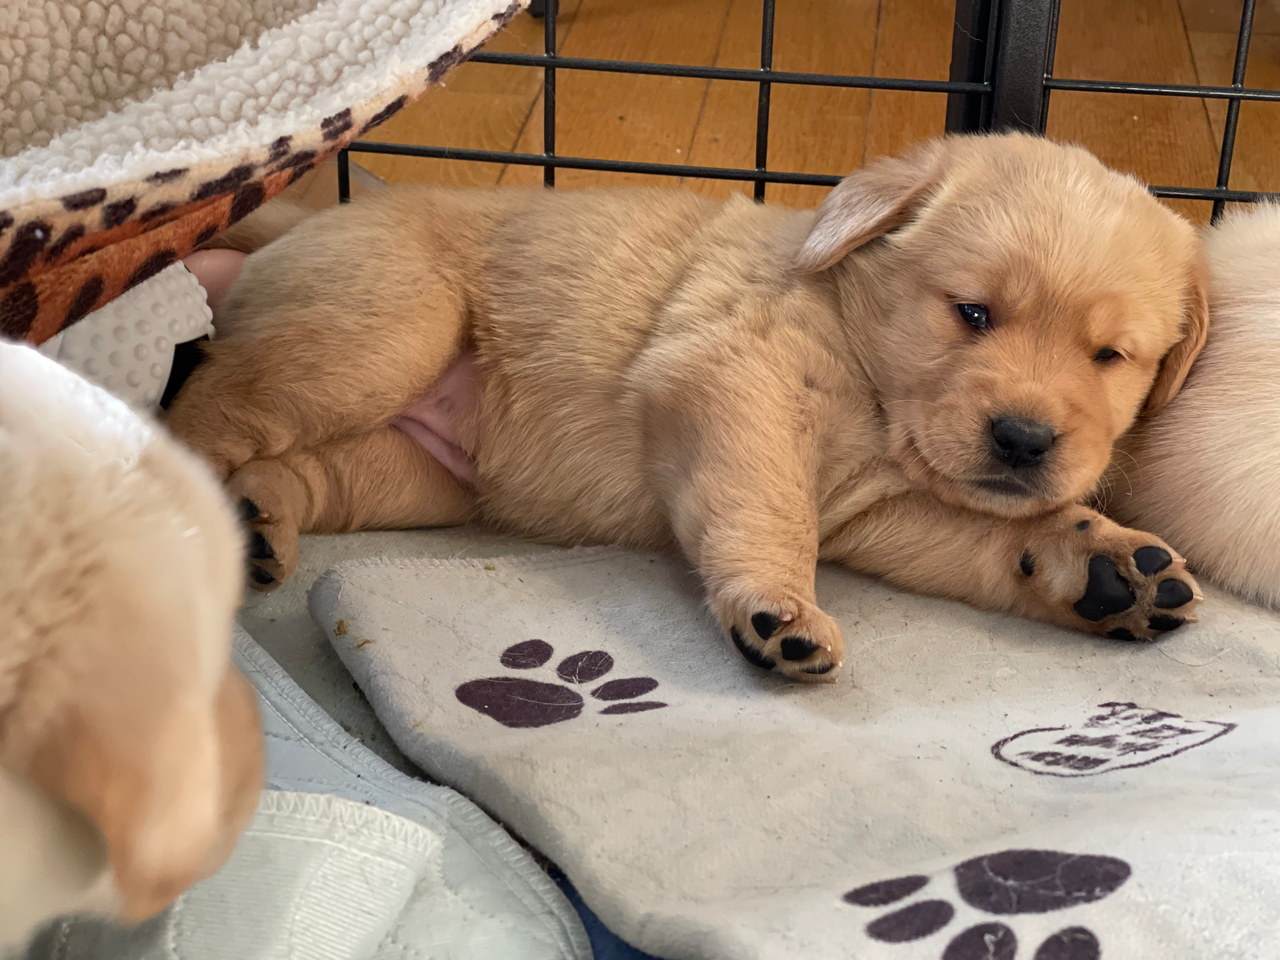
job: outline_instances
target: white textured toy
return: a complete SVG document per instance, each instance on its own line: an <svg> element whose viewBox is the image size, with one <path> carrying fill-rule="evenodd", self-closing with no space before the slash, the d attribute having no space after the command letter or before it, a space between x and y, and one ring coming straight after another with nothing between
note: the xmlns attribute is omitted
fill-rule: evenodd
<svg viewBox="0 0 1280 960"><path fill-rule="evenodd" d="M172 265L43 344L38 350L138 409L156 410L171 375L176 345L213 335L212 316L204 290L191 272L180 263Z"/></svg>

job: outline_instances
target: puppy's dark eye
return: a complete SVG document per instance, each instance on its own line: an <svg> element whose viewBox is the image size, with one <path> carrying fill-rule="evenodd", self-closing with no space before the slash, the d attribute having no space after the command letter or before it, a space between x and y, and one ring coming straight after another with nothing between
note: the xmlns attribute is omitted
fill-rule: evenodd
<svg viewBox="0 0 1280 960"><path fill-rule="evenodd" d="M956 307L958 314L963 321L972 327L979 330L985 330L989 328L990 320L988 308L984 305L971 303L958 303Z"/></svg>
<svg viewBox="0 0 1280 960"><path fill-rule="evenodd" d="M1106 363L1111 361L1120 356L1119 352L1109 347L1105 347L1098 350L1094 355L1092 359L1096 362L1101 363Z"/></svg>

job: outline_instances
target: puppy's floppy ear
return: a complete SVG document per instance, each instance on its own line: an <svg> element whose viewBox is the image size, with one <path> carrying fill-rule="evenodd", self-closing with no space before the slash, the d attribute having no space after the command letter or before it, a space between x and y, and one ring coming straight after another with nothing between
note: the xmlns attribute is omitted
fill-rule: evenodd
<svg viewBox="0 0 1280 960"><path fill-rule="evenodd" d="M909 220L929 189L935 185L945 148L943 140L933 140L903 158L885 158L847 176L833 189L820 206L810 231L792 264L800 272L813 273L829 268L854 249L894 229Z"/></svg>
<svg viewBox="0 0 1280 960"><path fill-rule="evenodd" d="M256 806L263 764L260 727L255 698L246 681L232 668L227 668L213 705L179 693L160 709L158 704L111 705L93 701L68 705L53 717L25 773L35 785L86 813L104 838L122 917L129 922L138 922L164 909L191 884L215 871L226 859Z"/></svg>
<svg viewBox="0 0 1280 960"><path fill-rule="evenodd" d="M1209 312L1207 300L1207 261L1202 252L1196 259L1184 303L1184 315L1181 331L1183 336L1163 358L1152 388L1142 410L1142 416L1152 416L1165 407L1180 391L1193 364L1206 343L1209 327Z"/></svg>

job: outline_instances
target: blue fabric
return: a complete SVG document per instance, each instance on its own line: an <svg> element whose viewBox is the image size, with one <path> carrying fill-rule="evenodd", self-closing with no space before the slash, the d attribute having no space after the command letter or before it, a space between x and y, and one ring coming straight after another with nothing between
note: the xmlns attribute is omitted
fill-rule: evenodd
<svg viewBox="0 0 1280 960"><path fill-rule="evenodd" d="M659 960L627 944L610 931L589 908L565 875L559 870L553 867L548 872L578 913L588 936L595 960Z"/></svg>

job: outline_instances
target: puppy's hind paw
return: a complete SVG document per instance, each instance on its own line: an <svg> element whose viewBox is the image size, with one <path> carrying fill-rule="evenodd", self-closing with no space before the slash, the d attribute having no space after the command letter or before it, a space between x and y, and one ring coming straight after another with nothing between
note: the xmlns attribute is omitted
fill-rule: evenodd
<svg viewBox="0 0 1280 960"><path fill-rule="evenodd" d="M247 574L250 587L259 592L272 592L293 574L298 561L298 528L290 517L283 501L270 486L266 474L255 469L252 461L233 476L228 486L231 493L236 498L241 519L247 531Z"/></svg>

